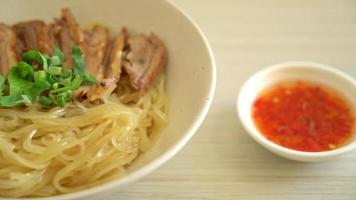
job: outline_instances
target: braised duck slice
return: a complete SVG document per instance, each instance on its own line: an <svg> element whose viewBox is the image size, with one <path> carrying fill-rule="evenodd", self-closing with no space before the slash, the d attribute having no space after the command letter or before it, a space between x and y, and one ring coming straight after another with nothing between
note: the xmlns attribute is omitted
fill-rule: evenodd
<svg viewBox="0 0 356 200"><path fill-rule="evenodd" d="M142 94L148 90L152 85L164 66L166 62L166 51L162 41L154 34L152 32L149 37L142 35L135 36L128 39L128 47L124 57L123 66L125 70L129 76L132 87L137 90Z"/></svg>
<svg viewBox="0 0 356 200"><path fill-rule="evenodd" d="M59 48L60 47L57 39L56 36L57 27L54 25L53 24L49 24L48 26L47 24L48 30L48 38L51 49L51 53L47 55L52 55L53 51L55 48Z"/></svg>
<svg viewBox="0 0 356 200"><path fill-rule="evenodd" d="M38 50L43 53L51 55L54 44L53 38L50 34L49 28L43 21L37 20L32 20L30 21L22 22L18 23L13 26L13 30L15 31L17 38L17 52L20 56L23 52L34 49Z"/></svg>
<svg viewBox="0 0 356 200"><path fill-rule="evenodd" d="M8 72L11 67L17 63L17 55L15 50L16 44L16 38L15 34L12 29L8 26L0 23L0 71L2 75L6 77Z"/></svg>
<svg viewBox="0 0 356 200"><path fill-rule="evenodd" d="M56 19L54 24L52 26L54 30L54 33L57 39L58 39L59 45L65 56L65 61L64 63L65 67L71 68L73 67L73 63L71 58L71 52L72 46L76 45L77 46L82 47L85 38L83 32L80 28L80 27L75 18L69 9L63 9L62 11L62 15L60 19Z"/></svg>
<svg viewBox="0 0 356 200"><path fill-rule="evenodd" d="M92 102L99 100L105 102L114 91L116 89L118 80L116 78L112 77L110 78L106 78L100 81L100 82L98 85L91 88L90 89L87 94L89 101Z"/></svg>
<svg viewBox="0 0 356 200"><path fill-rule="evenodd" d="M95 25L91 31L89 31L85 32L85 41L83 46L85 66L85 70L89 73L93 75L98 79L96 80L102 80L104 76L104 58L108 49L109 41L109 30L103 26Z"/></svg>
<svg viewBox="0 0 356 200"><path fill-rule="evenodd" d="M115 39L109 53L107 66L105 74L105 78L109 78L113 77L117 79L117 82L120 78L122 65L122 59L123 51L125 47L127 39L127 35L128 35L127 31L124 27Z"/></svg>
<svg viewBox="0 0 356 200"><path fill-rule="evenodd" d="M105 74L103 80L100 80L100 83L96 86L87 91L89 99L89 101L95 101L100 99L104 101L115 89L120 78L121 71L122 65L122 55L125 45L127 37L127 32L125 27L118 35L114 40L107 55L107 60Z"/></svg>

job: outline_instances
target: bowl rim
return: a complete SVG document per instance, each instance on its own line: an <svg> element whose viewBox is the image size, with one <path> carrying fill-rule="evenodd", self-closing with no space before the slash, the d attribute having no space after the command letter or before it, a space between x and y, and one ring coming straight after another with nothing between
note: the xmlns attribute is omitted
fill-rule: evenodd
<svg viewBox="0 0 356 200"><path fill-rule="evenodd" d="M203 105L202 104L202 108L195 118L191 125L188 129L182 136L182 138L178 141L165 152L157 158L142 167L136 171L127 175L127 176L98 185L94 187L71 193L65 194L61 194L52 196L44 197L14 198L0 197L0 200L17 200L21 199L32 200L56 200L75 199L87 197L93 195L97 195L115 187L122 186L120 187L126 186L146 176L151 173L169 160L181 150L184 146L191 138L198 129L207 115L212 103L216 88L216 79L217 75L216 68L216 62L214 57L213 52L208 40L203 32L195 21L184 11L175 3L169 0L161 1L165 3L180 14L187 20L196 31L196 32L201 38L207 52L209 60L209 65L211 72L209 79L210 79L210 85L206 88L209 88Z"/></svg>
<svg viewBox="0 0 356 200"><path fill-rule="evenodd" d="M260 77L262 77L274 72L281 70L297 68L301 68L317 70L326 72L334 76L337 76L348 82L356 89L356 80L347 74L340 70L336 68L323 64L313 62L303 61L290 61L292 62L287 62L271 65L259 71L248 78L242 86L236 100L236 107L239 119L247 133L256 141L260 144L274 153L279 155L293 160L302 161L301 159L307 159L305 161L320 161L314 159L323 158L327 158L337 156L343 154L352 150L356 148L356 140L346 145L336 149L327 151L317 152L306 152L290 149L274 143L266 138L262 134L256 127L253 123L247 123L248 117L251 121L251 115L247 115L243 112L241 108L245 106L244 100L244 95L248 85L249 85ZM296 159L291 158L286 155L296 158Z"/></svg>

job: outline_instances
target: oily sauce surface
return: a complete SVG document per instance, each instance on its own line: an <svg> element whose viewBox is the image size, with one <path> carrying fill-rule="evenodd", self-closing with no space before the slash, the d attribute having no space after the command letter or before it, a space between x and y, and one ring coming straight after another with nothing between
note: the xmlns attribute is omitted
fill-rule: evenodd
<svg viewBox="0 0 356 200"><path fill-rule="evenodd" d="M254 121L257 127L268 140L285 147L296 150L310 152L315 152L331 150L337 148L345 143L351 136L353 129L354 118L351 109L346 101L334 92L323 86L301 81L277 84L276 86L270 88L264 92L254 101L252 114Z"/></svg>

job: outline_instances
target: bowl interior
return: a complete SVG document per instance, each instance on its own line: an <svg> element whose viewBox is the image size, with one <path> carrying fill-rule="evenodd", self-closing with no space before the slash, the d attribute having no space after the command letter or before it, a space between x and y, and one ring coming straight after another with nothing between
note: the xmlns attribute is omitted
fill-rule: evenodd
<svg viewBox="0 0 356 200"><path fill-rule="evenodd" d="M53 18L60 15L60 8L70 7L82 28L89 28L91 24L99 23L111 27L111 34L116 33L125 25L131 33L147 33L154 32L162 39L168 49L168 64L166 70L166 89L169 100L169 124L153 149L139 157L129 168L129 175L115 182L115 186L135 180L157 167L176 153L190 138L201 123L206 114L211 103L215 85L215 64L210 49L204 37L193 23L173 5L169 1L159 0L146 1L134 0L127 1L123 0L114 0L88 1L84 0L68 1L57 0L45 1L28 1L15 0L2 2L0 9L0 17L2 22L9 24L31 19L42 19L48 22L53 20ZM96 190L92 190L91 193L103 190L103 185ZM67 197L77 197L84 194L80 193L79 195Z"/></svg>
<svg viewBox="0 0 356 200"><path fill-rule="evenodd" d="M347 101L351 108L355 117L356 111L355 103L356 99L356 85L353 79L337 70L326 66L314 63L298 62L291 63L286 63L272 66L258 73L249 79L241 89L238 99L238 111L241 119L245 127L254 138L260 143L271 150L277 153L281 153L280 151L286 153L297 154L301 156L318 155L326 154L332 152L338 153L344 150L342 146L338 149L324 152L301 152L285 148L273 143L265 138L257 129L252 118L252 109L254 101L263 90L277 83L287 81L296 81L298 80L311 82L317 84L323 85L335 91ZM350 146L349 144L356 145L356 133L355 130L350 140L343 147Z"/></svg>

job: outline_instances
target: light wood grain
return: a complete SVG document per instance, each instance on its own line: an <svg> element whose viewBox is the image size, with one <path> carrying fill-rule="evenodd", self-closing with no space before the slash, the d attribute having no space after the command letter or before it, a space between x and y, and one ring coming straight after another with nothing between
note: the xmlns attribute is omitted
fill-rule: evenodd
<svg viewBox="0 0 356 200"><path fill-rule="evenodd" d="M99 199L116 200L133 200L200 199L287 200L352 200L356 199L356 151L338 159L322 163L309 164L289 161L275 156L250 139L241 126L235 112L235 99L241 85L248 77L263 67L280 62L295 60L318 62L338 67L356 78L356 1L350 0L228 0L211 1L201 0L179 0L175 2L194 18L206 34L211 44L217 60L218 80L216 95L212 108L204 123L195 136L179 154L155 172L138 182L114 193L109 193Z"/></svg>

